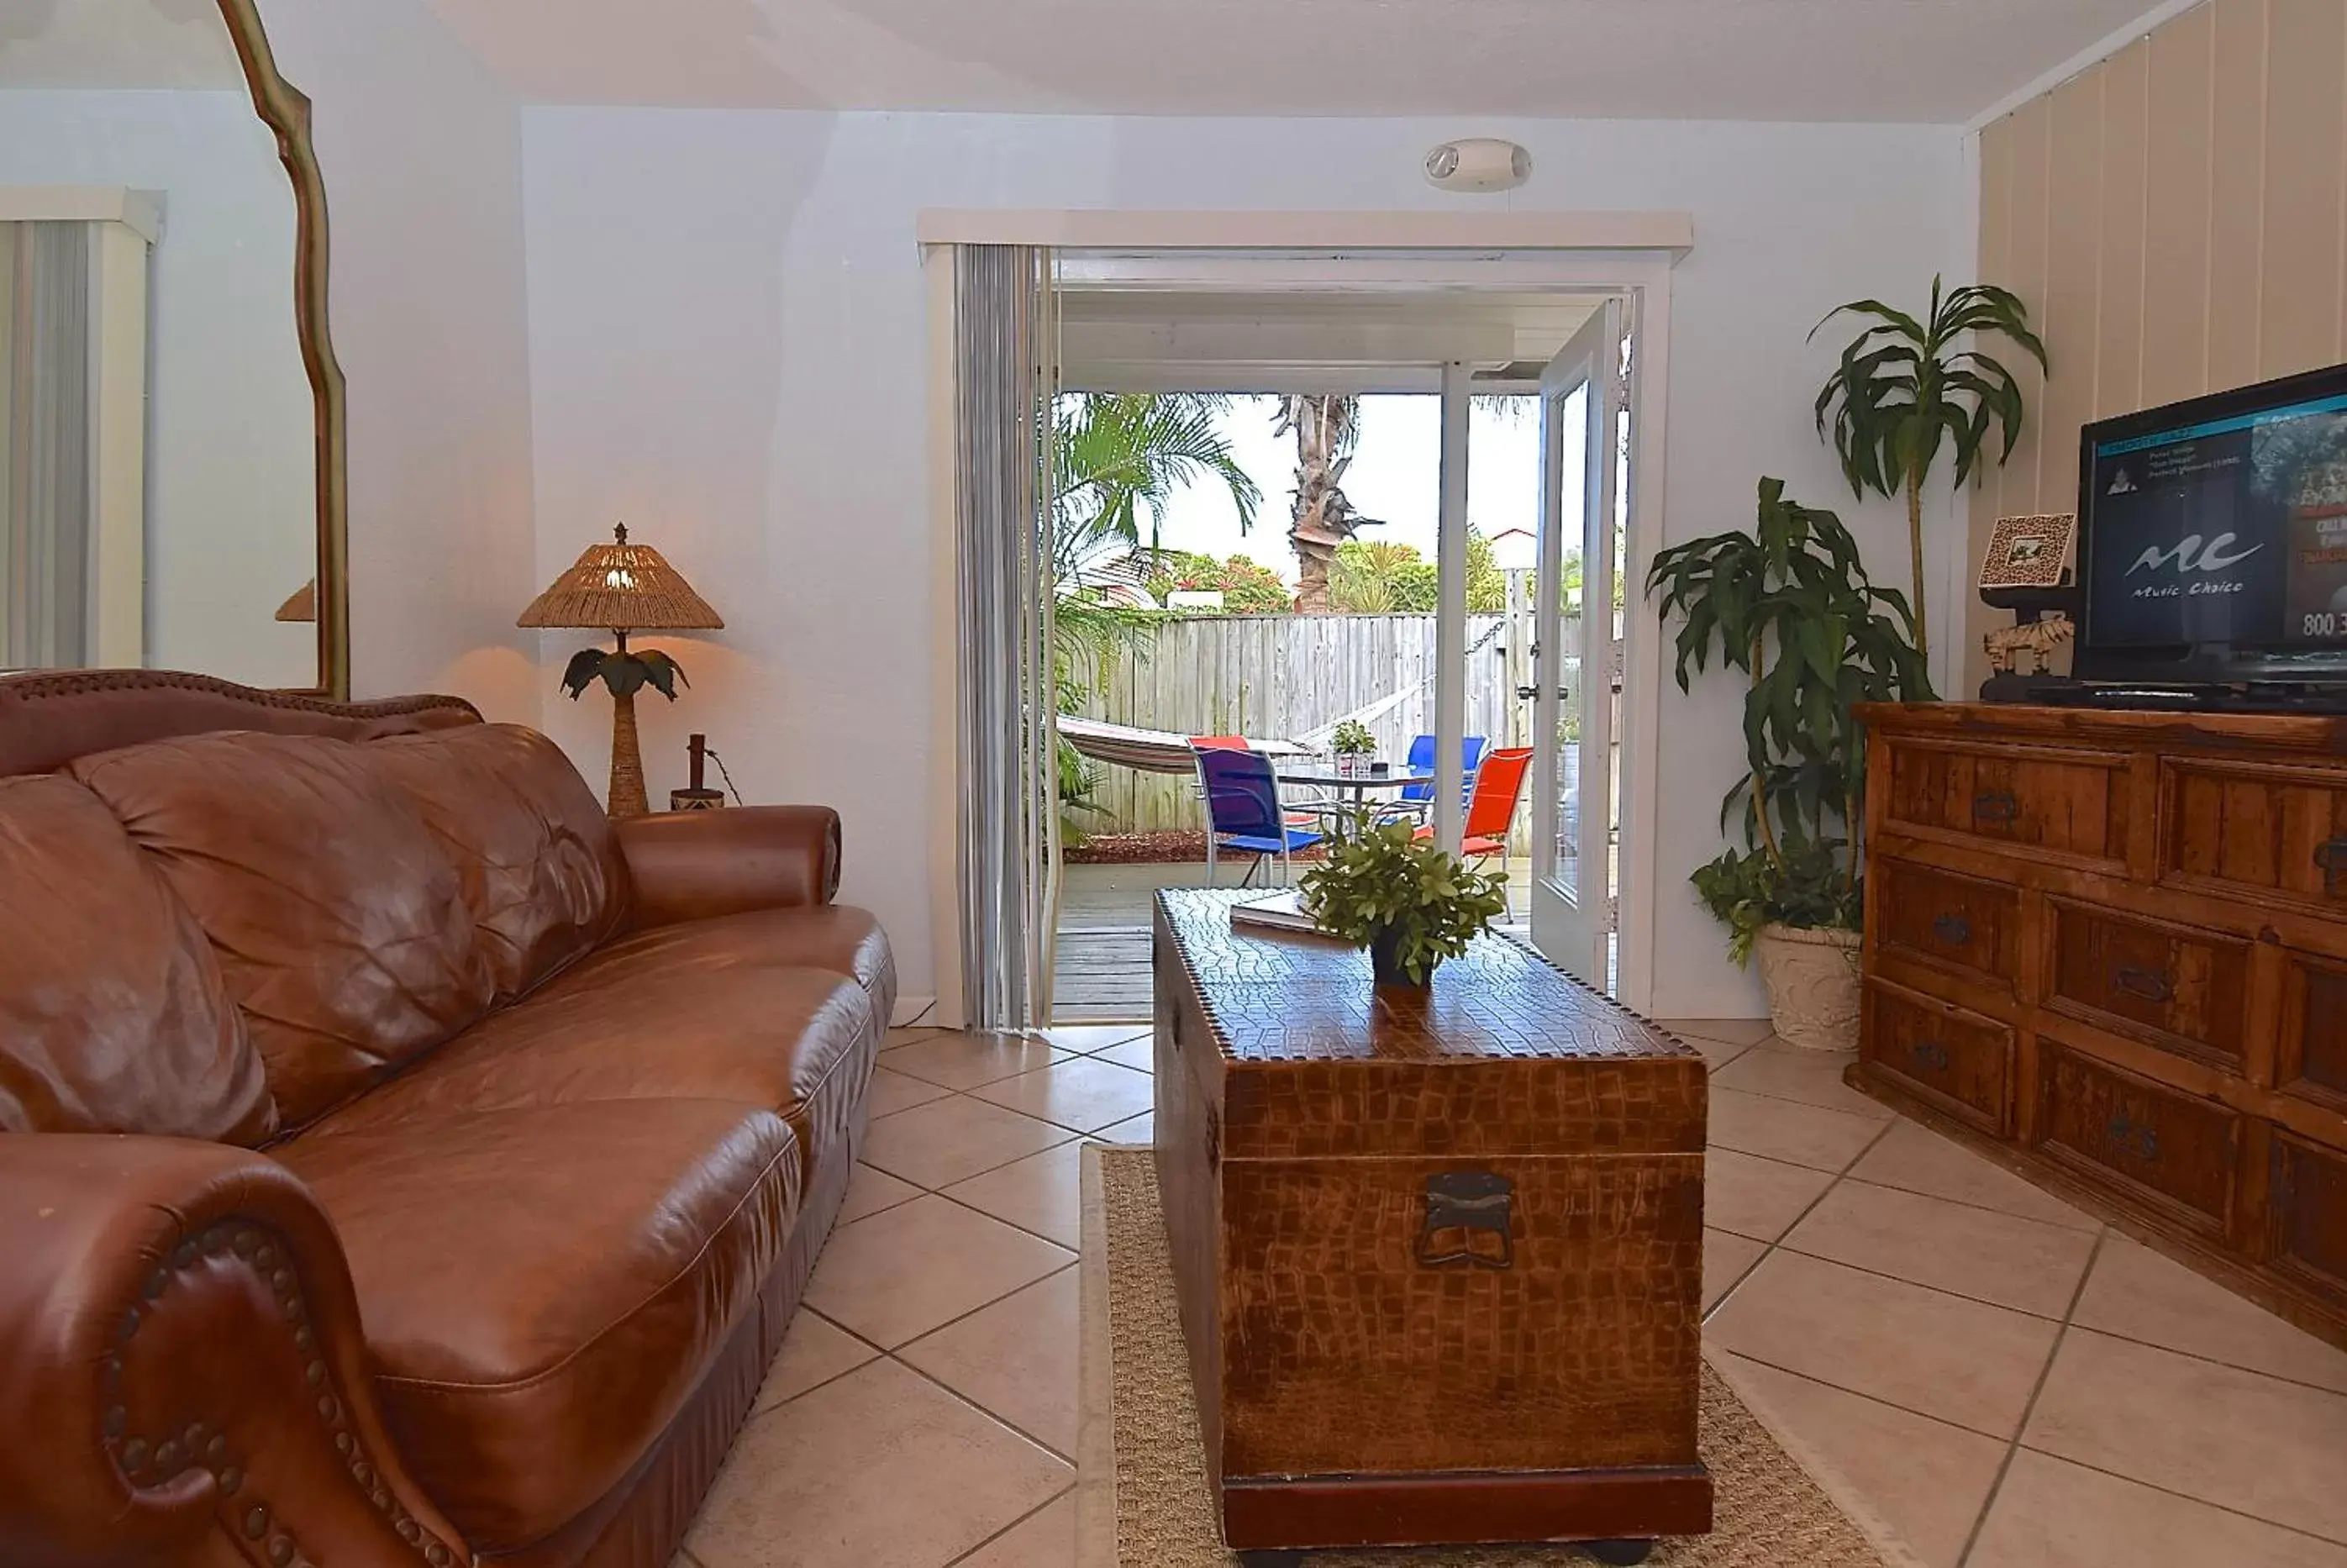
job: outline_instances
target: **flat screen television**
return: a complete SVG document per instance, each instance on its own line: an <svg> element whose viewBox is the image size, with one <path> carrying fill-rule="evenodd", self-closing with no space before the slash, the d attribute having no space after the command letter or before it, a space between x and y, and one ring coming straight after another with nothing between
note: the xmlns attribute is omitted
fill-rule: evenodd
<svg viewBox="0 0 2347 1568"><path fill-rule="evenodd" d="M2347 366L2339 366L2091 424L2082 433L2078 551L2081 610L2073 669L2080 681L2175 688L2231 688L2252 701L2260 691L2280 700L2347 696Z"/></svg>

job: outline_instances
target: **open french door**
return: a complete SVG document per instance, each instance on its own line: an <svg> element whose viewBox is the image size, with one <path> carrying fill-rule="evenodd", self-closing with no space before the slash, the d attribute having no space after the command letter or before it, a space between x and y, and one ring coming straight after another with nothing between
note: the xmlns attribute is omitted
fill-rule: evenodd
<svg viewBox="0 0 2347 1568"><path fill-rule="evenodd" d="M1612 767L1617 655L1614 606L1617 552L1617 432L1622 411L1623 303L1609 298L1548 365L1542 378L1542 497L1535 614L1532 941L1544 956L1596 989L1610 991L1614 925Z"/></svg>

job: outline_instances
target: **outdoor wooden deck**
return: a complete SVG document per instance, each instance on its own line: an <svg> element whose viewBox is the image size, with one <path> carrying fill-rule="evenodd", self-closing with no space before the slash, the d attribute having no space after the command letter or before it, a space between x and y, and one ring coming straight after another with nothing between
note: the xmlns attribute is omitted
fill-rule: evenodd
<svg viewBox="0 0 2347 1568"><path fill-rule="evenodd" d="M1203 865L1072 866L1064 868L1058 933L1055 944L1053 1019L1060 1023L1115 1022L1149 1020L1153 1009L1150 917L1156 887L1204 886ZM1530 887L1529 861L1511 862L1513 901L1519 921L1526 917ZM1225 867L1220 882L1232 886L1239 873Z"/></svg>

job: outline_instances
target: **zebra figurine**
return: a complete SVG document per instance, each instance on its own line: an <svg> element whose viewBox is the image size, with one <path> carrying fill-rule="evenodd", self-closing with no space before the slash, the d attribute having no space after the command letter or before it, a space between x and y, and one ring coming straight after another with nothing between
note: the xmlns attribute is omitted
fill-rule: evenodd
<svg viewBox="0 0 2347 1568"><path fill-rule="evenodd" d="M1983 636L1983 648L1993 673L2014 673L2017 654L2025 651L2034 657L2034 673L2046 674L2053 650L2074 641L2076 627L2067 616L2057 611L2036 620L1989 631Z"/></svg>

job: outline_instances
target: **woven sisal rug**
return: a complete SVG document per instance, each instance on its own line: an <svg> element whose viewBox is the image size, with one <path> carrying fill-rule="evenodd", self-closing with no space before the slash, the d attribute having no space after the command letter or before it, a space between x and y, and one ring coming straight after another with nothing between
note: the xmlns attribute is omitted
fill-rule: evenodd
<svg viewBox="0 0 2347 1568"><path fill-rule="evenodd" d="M1151 1154L1144 1149L1095 1146L1085 1151L1082 1255L1082 1417L1080 1440L1079 1568L1232 1568L1235 1559L1221 1546L1204 1471L1203 1454ZM1715 1478L1717 1525L1711 1536L1665 1541L1648 1561L1657 1568L1921 1568L1921 1563L1820 1463L1770 1430L1726 1378L1706 1363L1702 1391L1703 1455ZM1558 1568L1592 1561L1573 1546L1317 1552L1305 1559L1310 1568Z"/></svg>

